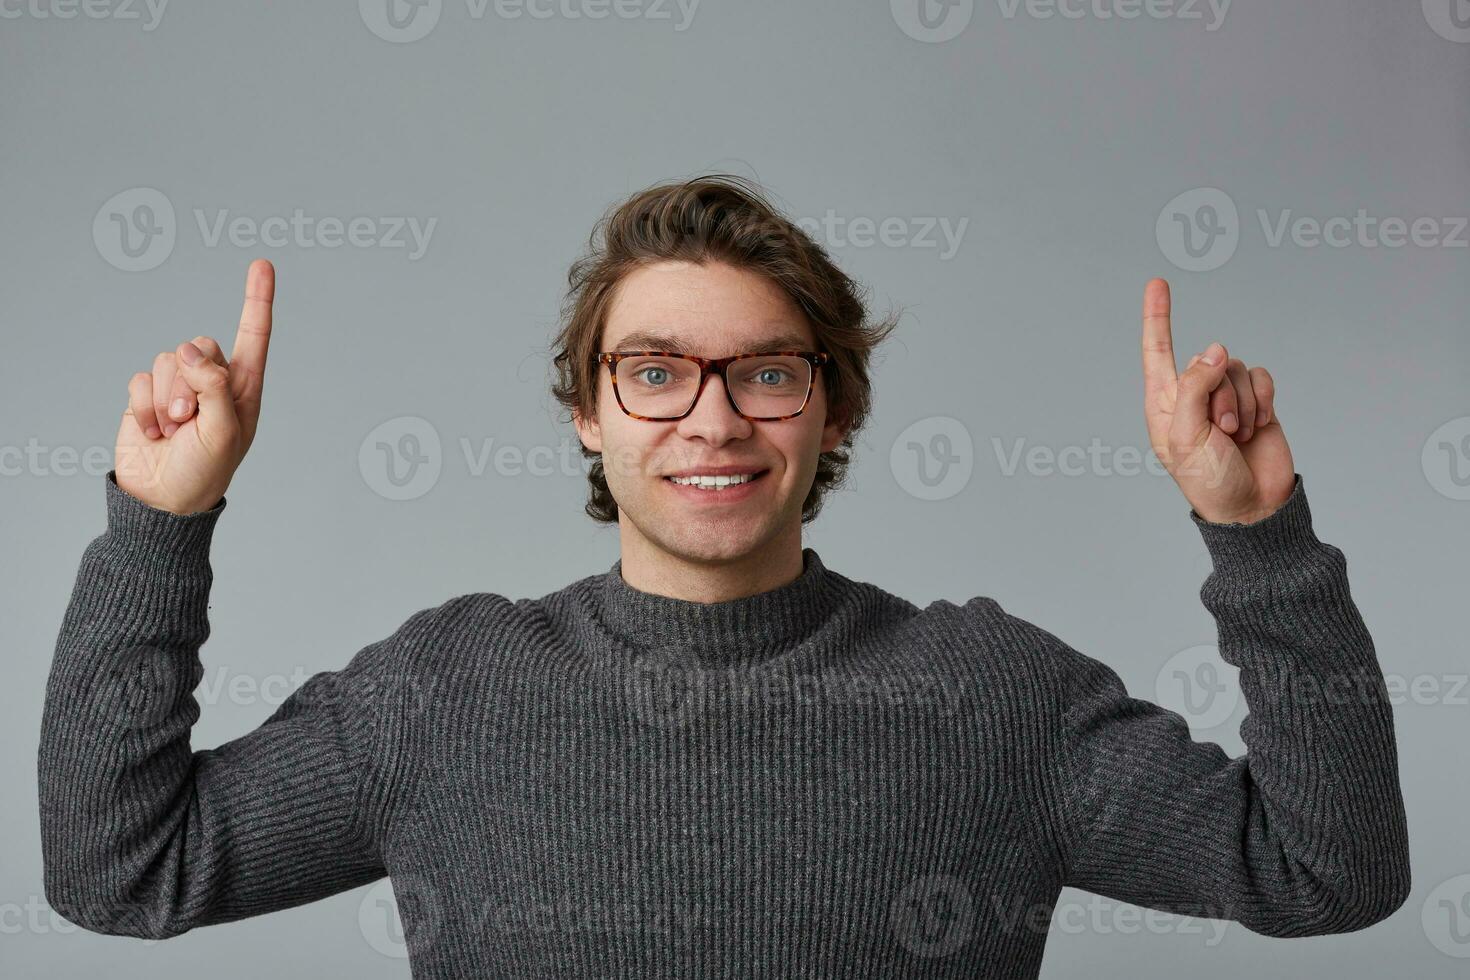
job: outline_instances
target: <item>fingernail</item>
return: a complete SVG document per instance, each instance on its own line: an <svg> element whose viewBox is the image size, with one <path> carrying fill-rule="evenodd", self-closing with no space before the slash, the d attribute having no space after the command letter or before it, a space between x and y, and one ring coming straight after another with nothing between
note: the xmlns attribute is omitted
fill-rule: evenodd
<svg viewBox="0 0 1470 980"><path fill-rule="evenodd" d="M1266 425L1266 413L1263 411L1257 413L1256 420L1256 427L1260 427Z"/></svg>
<svg viewBox="0 0 1470 980"><path fill-rule="evenodd" d="M1219 363L1224 349L1217 343L1213 343L1201 354L1202 360L1209 364L1214 365Z"/></svg>
<svg viewBox="0 0 1470 980"><path fill-rule="evenodd" d="M164 434L167 436L171 436L179 427L178 423L170 422L164 426Z"/></svg>
<svg viewBox="0 0 1470 980"><path fill-rule="evenodd" d="M1227 430L1233 430L1237 428L1238 420L1234 412L1227 412L1222 416L1221 423L1221 427Z"/></svg>
<svg viewBox="0 0 1470 980"><path fill-rule="evenodd" d="M180 354L186 364L191 366L198 363L203 355L191 342L186 342L182 347Z"/></svg>
<svg viewBox="0 0 1470 980"><path fill-rule="evenodd" d="M179 417L183 416L187 410L187 406L185 401L181 396L172 402L170 411L172 415Z"/></svg>
<svg viewBox="0 0 1470 980"><path fill-rule="evenodd" d="M149 438L158 438L163 434L157 425L151 425L147 428L146 433Z"/></svg>

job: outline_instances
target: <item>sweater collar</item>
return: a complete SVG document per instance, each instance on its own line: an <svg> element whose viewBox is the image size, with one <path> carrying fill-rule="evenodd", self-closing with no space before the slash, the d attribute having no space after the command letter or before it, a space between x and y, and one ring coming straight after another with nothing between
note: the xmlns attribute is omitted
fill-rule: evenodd
<svg viewBox="0 0 1470 980"><path fill-rule="evenodd" d="M680 652L692 659L702 659L705 655L756 654L780 652L798 645L815 633L829 615L836 601L837 582L812 548L803 548L803 572L792 581L762 593L719 602L703 603L641 591L629 585L622 576L621 558L602 576L599 605L603 622L625 642L636 649Z"/></svg>

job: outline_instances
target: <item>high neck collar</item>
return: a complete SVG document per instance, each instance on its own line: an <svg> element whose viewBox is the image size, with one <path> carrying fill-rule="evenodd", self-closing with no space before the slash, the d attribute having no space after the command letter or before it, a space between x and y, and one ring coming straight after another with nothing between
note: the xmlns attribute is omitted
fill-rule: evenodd
<svg viewBox="0 0 1470 980"><path fill-rule="evenodd" d="M734 655L771 653L792 648L813 634L826 620L837 598L835 579L812 548L802 548L803 570L795 580L767 591L726 601L704 603L640 591L622 577L621 558L603 575L599 603L603 622L626 643L639 650L681 651L692 659L727 659Z"/></svg>

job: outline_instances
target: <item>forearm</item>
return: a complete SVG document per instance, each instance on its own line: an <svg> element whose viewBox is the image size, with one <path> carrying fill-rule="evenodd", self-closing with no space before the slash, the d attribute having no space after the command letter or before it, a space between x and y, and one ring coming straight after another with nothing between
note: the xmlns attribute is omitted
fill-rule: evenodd
<svg viewBox="0 0 1470 980"><path fill-rule="evenodd" d="M1401 904L1409 883L1406 821L1400 787L1392 710L1372 639L1351 597L1344 554L1315 536L1300 482L1286 504L1268 518L1251 525L1215 525L1193 516L1210 550L1215 568L1200 590L1201 599L1217 621L1221 658L1240 669L1240 682L1249 710L1240 732L1248 747L1249 785L1259 793L1262 821L1252 823L1252 833L1263 839L1267 833L1333 897L1333 904L1300 910L1311 919L1302 928L1333 928L1333 917L1348 914L1373 922Z"/></svg>
<svg viewBox="0 0 1470 980"><path fill-rule="evenodd" d="M191 694L202 673L198 651L209 634L207 604L212 578L207 546L222 507L185 518L131 504L109 479L107 530L85 550L57 641L45 699L38 759L41 828L47 894L53 905L74 920L106 932L167 931L177 903L194 897L173 878L190 870L158 860L187 837L193 793L188 792L194 763L188 735L199 709Z"/></svg>
<svg viewBox="0 0 1470 980"><path fill-rule="evenodd" d="M1221 658L1238 668L1249 714L1240 727L1249 752L1231 759L1216 742L1194 740L1181 714L1129 695L1116 672L1036 627L1026 627L1059 694L1046 727L1057 732L1057 760L1043 767L1062 867L1063 883L1163 911L1234 920L1269 936L1298 936L1350 931L1378 922L1404 902L1410 884L1406 831L1390 705L1370 638L1348 593L1344 556L1313 534L1301 484L1286 503L1268 518L1250 525L1212 525L1194 516L1216 566L1200 590L1204 603L1217 619Z"/></svg>
<svg viewBox="0 0 1470 980"><path fill-rule="evenodd" d="M155 937L306 903L382 877L382 847L405 773L388 785L382 770L400 772L397 757L414 680L412 655L434 633L437 609L420 610L390 636L361 647L344 668L315 673L258 728L215 748L192 752L188 737L199 710L192 693L202 673L198 649L210 634L206 615L211 576L207 553L212 524L223 507L182 517L145 506L108 482L108 531L88 545L61 631L47 691L39 758L41 826L48 901L67 918L95 931Z"/></svg>

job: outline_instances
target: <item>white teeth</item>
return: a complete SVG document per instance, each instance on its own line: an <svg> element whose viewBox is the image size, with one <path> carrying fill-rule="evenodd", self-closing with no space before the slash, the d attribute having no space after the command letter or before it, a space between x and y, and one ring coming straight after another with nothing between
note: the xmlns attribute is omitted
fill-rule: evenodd
<svg viewBox="0 0 1470 980"><path fill-rule="evenodd" d="M701 489L719 490L727 486L742 484L754 479L754 474L740 474L729 476L722 475L718 476L669 477L670 481L683 485L697 486Z"/></svg>

